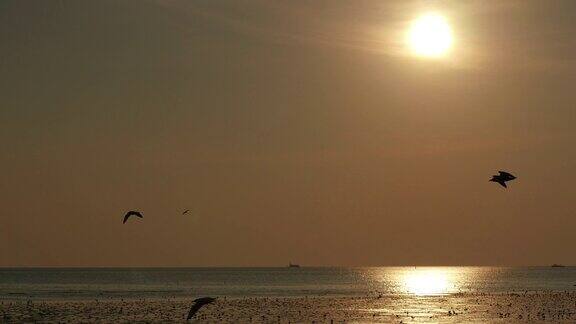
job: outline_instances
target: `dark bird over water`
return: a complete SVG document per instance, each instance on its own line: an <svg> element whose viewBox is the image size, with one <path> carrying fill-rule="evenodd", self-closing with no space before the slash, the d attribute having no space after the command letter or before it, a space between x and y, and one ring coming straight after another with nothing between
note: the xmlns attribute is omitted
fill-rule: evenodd
<svg viewBox="0 0 576 324"><path fill-rule="evenodd" d="M194 300L194 303L191 308L188 314L187 319L188 320L190 320L200 308L215 301L216 299L217 298L207 297L203 297Z"/></svg>
<svg viewBox="0 0 576 324"><path fill-rule="evenodd" d="M136 216L140 218L143 218L143 216L140 212L136 211L130 211L124 216L123 223L127 223L126 222L130 216Z"/></svg>
<svg viewBox="0 0 576 324"><path fill-rule="evenodd" d="M187 213L190 211L188 209L184 211L183 210L182 215L188 214Z"/></svg>
<svg viewBox="0 0 576 324"><path fill-rule="evenodd" d="M499 171L499 175L494 175L491 177L493 178L488 181L496 182L505 188L507 188L506 182L509 181L516 179L516 177L509 173L504 171Z"/></svg>

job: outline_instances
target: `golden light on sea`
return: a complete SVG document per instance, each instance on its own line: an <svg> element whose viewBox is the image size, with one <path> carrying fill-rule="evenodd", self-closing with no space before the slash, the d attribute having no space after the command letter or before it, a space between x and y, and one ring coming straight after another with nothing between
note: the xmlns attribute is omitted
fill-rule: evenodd
<svg viewBox="0 0 576 324"><path fill-rule="evenodd" d="M448 273L440 269L424 269L422 270L414 270L405 274L403 281L406 290L410 293L421 296L430 295L440 295L449 293L453 289Z"/></svg>
<svg viewBox="0 0 576 324"><path fill-rule="evenodd" d="M424 57L437 58L444 56L448 53L452 46L453 42L452 29L444 16L436 13L429 13L419 17L413 21L408 34L407 41L410 48L416 55Z"/></svg>

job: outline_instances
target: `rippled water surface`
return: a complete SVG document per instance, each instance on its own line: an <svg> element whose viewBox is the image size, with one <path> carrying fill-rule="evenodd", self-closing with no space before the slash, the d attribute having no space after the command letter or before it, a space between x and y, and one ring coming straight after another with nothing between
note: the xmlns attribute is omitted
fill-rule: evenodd
<svg viewBox="0 0 576 324"><path fill-rule="evenodd" d="M152 297L209 295L243 297L248 296L344 296L385 295L446 295L463 292L498 293L534 291L576 291L576 267L525 267L511 268L489 267L384 267L358 268L321 268L303 267L299 268L124 268L107 269L99 268L53 269L40 268L20 269L0 269L0 298L90 298L99 296L108 297Z"/></svg>

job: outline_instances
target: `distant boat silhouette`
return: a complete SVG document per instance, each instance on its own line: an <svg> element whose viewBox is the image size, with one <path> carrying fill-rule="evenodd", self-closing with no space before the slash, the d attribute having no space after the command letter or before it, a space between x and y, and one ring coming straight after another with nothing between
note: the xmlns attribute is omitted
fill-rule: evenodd
<svg viewBox="0 0 576 324"><path fill-rule="evenodd" d="M194 303L191 308L187 316L187 320L189 320L195 315L197 311L205 305L209 304L215 301L216 299L217 298L207 297L203 297L194 300Z"/></svg>
<svg viewBox="0 0 576 324"><path fill-rule="evenodd" d="M290 261L288 267L291 268L300 268L300 265L291 263Z"/></svg>
<svg viewBox="0 0 576 324"><path fill-rule="evenodd" d="M517 178L513 175L507 172L503 171L499 171L499 175L493 175L491 179L489 181L498 183L499 184L505 188L507 188L506 182L509 181L516 179Z"/></svg>
<svg viewBox="0 0 576 324"><path fill-rule="evenodd" d="M129 212L125 214L123 221L123 225L128 220L130 216L135 216L141 218L143 218L143 216L140 212L136 211L129 211Z"/></svg>
<svg viewBox="0 0 576 324"><path fill-rule="evenodd" d="M552 264L551 267L566 267L564 265L558 264Z"/></svg>

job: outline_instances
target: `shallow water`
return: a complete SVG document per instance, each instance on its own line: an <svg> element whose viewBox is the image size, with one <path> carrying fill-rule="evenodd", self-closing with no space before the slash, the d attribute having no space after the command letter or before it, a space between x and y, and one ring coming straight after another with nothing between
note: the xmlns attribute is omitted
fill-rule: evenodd
<svg viewBox="0 0 576 324"><path fill-rule="evenodd" d="M50 269L46 268L0 269L0 299L74 299L107 297L128 298L153 297L190 297L201 295L240 297L253 297L274 296L278 297L315 296L364 296L371 295L396 296L413 295L422 296L449 295L457 293L503 293L533 291L576 291L576 267L553 268L549 267L393 267L349 268L322 268L305 267L296 269L284 268L74 268Z"/></svg>

